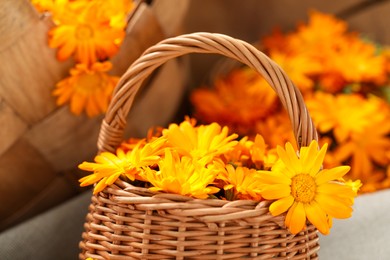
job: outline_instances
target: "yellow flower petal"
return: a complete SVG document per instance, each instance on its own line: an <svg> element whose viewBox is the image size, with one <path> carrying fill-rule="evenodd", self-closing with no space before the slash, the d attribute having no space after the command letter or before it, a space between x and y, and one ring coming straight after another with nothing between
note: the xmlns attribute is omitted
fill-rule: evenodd
<svg viewBox="0 0 390 260"><path fill-rule="evenodd" d="M296 234L302 231L305 225L306 221L306 214L305 209L303 203L298 202L298 203L295 204L295 207L290 208L291 214L289 223L288 227L290 231L292 234Z"/></svg>
<svg viewBox="0 0 390 260"><path fill-rule="evenodd" d="M287 196L287 197L280 199L272 203L269 209L271 213L273 216L277 216L285 212L291 207L294 202L294 198L291 196Z"/></svg>
<svg viewBox="0 0 390 260"><path fill-rule="evenodd" d="M315 176L320 170L326 154L327 148L327 144L324 144L320 150L317 154L313 162L308 170L308 172L311 176ZM315 143L314 141L311 143ZM316 147L318 147L317 145Z"/></svg>
<svg viewBox="0 0 390 260"><path fill-rule="evenodd" d="M318 194L315 199L316 201L324 211L332 217L343 219L351 217L352 212L352 208L346 203L333 198L330 196L323 194Z"/></svg>
<svg viewBox="0 0 390 260"><path fill-rule="evenodd" d="M291 193L291 189L289 185L283 184L275 184L271 185L263 186L261 189L261 195L266 199L272 200L277 199L283 198L289 196Z"/></svg>
<svg viewBox="0 0 390 260"><path fill-rule="evenodd" d="M319 172L316 178L316 184L319 185L323 184L332 180L336 180L341 178L342 177L350 170L350 166L339 166L331 169L326 169Z"/></svg>
<svg viewBox="0 0 390 260"><path fill-rule="evenodd" d="M291 185L291 178L288 178L286 175L276 171L271 172L267 171L259 171L259 173L257 177L261 182L268 185L269 184L282 184Z"/></svg>
<svg viewBox="0 0 390 260"><path fill-rule="evenodd" d="M321 233L325 235L329 234L330 230L330 228L326 214L318 204L318 203L314 201L312 202L304 205L305 207L305 211L308 219Z"/></svg>

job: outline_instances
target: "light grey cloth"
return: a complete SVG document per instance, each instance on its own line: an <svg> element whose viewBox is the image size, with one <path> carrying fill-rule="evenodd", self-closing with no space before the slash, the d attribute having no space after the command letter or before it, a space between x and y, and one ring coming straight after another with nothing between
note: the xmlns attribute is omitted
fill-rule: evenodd
<svg viewBox="0 0 390 260"><path fill-rule="evenodd" d="M81 234L83 230L83 225L90 201L91 191L81 194L62 204L19 225L5 231L0 234L0 260L67 260L78 259L79 249L78 244L81 239Z"/></svg>
<svg viewBox="0 0 390 260"><path fill-rule="evenodd" d="M334 220L332 229L329 235L320 237L320 250L319 255L321 260L390 260L390 189L378 192L359 196L355 201L353 216L345 220Z"/></svg>
<svg viewBox="0 0 390 260"><path fill-rule="evenodd" d="M81 238L84 220L90 200L91 192L86 192L65 203L64 204L0 234L0 260L54 260L65 260L78 259L78 244ZM372 194L362 195L356 199L352 218L345 220L335 220L329 236L320 236L320 260L390 260L390 189Z"/></svg>

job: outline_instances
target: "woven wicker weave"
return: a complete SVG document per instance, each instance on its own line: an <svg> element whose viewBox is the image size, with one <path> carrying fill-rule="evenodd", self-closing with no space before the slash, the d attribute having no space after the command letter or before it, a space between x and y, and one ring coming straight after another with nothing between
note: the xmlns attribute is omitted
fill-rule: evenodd
<svg viewBox="0 0 390 260"><path fill-rule="evenodd" d="M308 224L306 230L294 236L284 227L284 216L274 217L269 213L269 202L258 203L244 200L232 201L195 199L173 194L153 193L143 188L135 187L123 181L118 181L93 197L85 225L85 231L82 236L80 260L89 257L95 259L260 259L317 259L317 253L319 249L317 231L312 225ZM135 96L143 81L150 75L152 71L170 59L189 53L207 53L220 54L238 60L261 73L278 94L290 117L298 145L306 145L312 140L317 138L317 134L303 101L301 94L277 64L248 43L221 34L195 33L165 40L150 48L127 70L116 88L114 96L102 125L98 141L99 151L114 151L123 139L123 133L126 123L125 118L132 106Z"/></svg>

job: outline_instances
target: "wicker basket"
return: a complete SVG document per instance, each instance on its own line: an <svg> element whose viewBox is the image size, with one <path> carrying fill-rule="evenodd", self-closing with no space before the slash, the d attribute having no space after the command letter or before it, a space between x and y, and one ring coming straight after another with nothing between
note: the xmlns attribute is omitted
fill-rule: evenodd
<svg viewBox="0 0 390 260"><path fill-rule="evenodd" d="M79 192L76 169L79 162L92 158L97 151L94 144L98 136L100 123L103 117L88 118L71 114L68 107L57 107L52 92L56 83L67 76L74 61L59 62L55 57L55 50L49 48L47 41L47 33L54 24L49 16L38 14L28 0L3 0L0 11L0 31L2 35L0 45L0 120L0 231L28 218L73 196ZM112 60L113 66L112 75L121 75L136 58L148 47L168 37L182 33L181 22L185 15L188 1L178 0L174 1L156 0L150 5L140 2L128 25L126 37L119 52ZM157 72L154 78L148 82L149 89L144 92L140 100L150 100L136 104L137 112L131 116L140 123L127 130L134 135L138 135L153 124L160 124L169 122L177 111L177 106L185 89L187 63L182 60L175 60ZM166 112L165 117L150 117L145 121L141 115L147 111L153 111L161 108L156 106L145 106L144 103L153 103L161 97L169 94L169 90L154 86L169 79L172 75L181 75L168 83L171 88L176 90L177 95L172 97L173 101L169 103L167 99L164 108ZM171 8L175 4L175 11Z"/></svg>
<svg viewBox="0 0 390 260"><path fill-rule="evenodd" d="M144 188L135 187L126 182L120 180L93 196L86 220L85 231L82 236L80 259L91 257L95 259L238 259L316 259L319 248L317 231L309 222L306 230L293 236L284 226L284 216L273 217L269 212L269 202L257 202L244 200L230 201L213 199L201 200L168 193L153 193ZM277 93L289 114L298 145L307 146L311 140L317 139L317 134L303 101L302 96L280 67L250 44L221 34L195 33L165 40L147 50L125 73L116 88L114 97L102 125L98 141L98 150L113 152L123 139L123 130L126 124L125 118L132 106L135 96L143 81L158 67L170 59L191 53L200 53L221 54L239 61L247 65L263 75Z"/></svg>

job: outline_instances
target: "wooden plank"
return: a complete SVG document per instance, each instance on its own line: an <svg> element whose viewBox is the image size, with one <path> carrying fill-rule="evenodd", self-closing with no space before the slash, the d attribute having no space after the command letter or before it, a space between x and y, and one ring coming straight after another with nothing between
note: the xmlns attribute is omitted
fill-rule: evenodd
<svg viewBox="0 0 390 260"><path fill-rule="evenodd" d="M55 177L54 171L37 150L33 147L24 139L19 139L17 142L0 157L0 220L8 219L12 215L30 201L46 187Z"/></svg>
<svg viewBox="0 0 390 260"><path fill-rule="evenodd" d="M38 124L34 125L25 137L46 159L57 172L63 171L74 168L84 160L91 160L97 151L96 144L97 138L102 116L92 118L88 118L84 115L76 116L70 113L67 105L57 110Z"/></svg>
<svg viewBox="0 0 390 260"><path fill-rule="evenodd" d="M347 19L351 29L361 32L361 34L369 39L379 43L386 44L390 44L390 32L389 28L390 18L390 3L389 1L383 2L371 7L352 16Z"/></svg>
<svg viewBox="0 0 390 260"><path fill-rule="evenodd" d="M6 103L0 96L0 121L1 125L0 130L0 156L12 145L19 139L27 129L27 124L16 114L14 112Z"/></svg>
<svg viewBox="0 0 390 260"><path fill-rule="evenodd" d="M22 0L1 0L0 17L0 33L1 37L0 46L0 52L7 48L16 41L23 35L33 26L34 22L26 22L28 21L32 21L32 18L36 18L39 16L29 3L28 1Z"/></svg>
<svg viewBox="0 0 390 260"><path fill-rule="evenodd" d="M111 60L113 64L113 68L110 72L110 74L119 76L123 74L128 68L147 48L164 39L165 37L164 33L151 9L145 4L143 2L134 14L127 28L126 36L121 46L119 51Z"/></svg>
<svg viewBox="0 0 390 260"><path fill-rule="evenodd" d="M184 32L183 20L184 20L187 14L190 1L188 0L156 0L152 2L151 7L160 24L164 31L166 36L170 37L173 36L178 35Z"/></svg>
<svg viewBox="0 0 390 260"><path fill-rule="evenodd" d="M0 85L0 94L6 101L24 120L30 124L37 122L53 111L56 107L54 98L51 93L56 83L67 75L68 71L72 64L72 61L61 63L56 60L55 53L56 50L49 48L47 41L47 33L53 23L48 19L40 19L36 12L33 10L29 1L22 1L4 0L9 9L0 20L2 27L0 31L6 36L15 34L0 47ZM20 29L24 33L19 33Z"/></svg>
<svg viewBox="0 0 390 260"><path fill-rule="evenodd" d="M2 220L0 223L0 231L22 222L40 213L69 199L79 192L68 182L64 176L56 176L49 184L42 188L42 190L35 196L31 200L26 202L22 207L7 218Z"/></svg>

